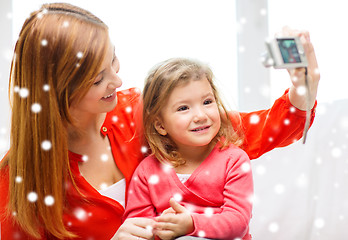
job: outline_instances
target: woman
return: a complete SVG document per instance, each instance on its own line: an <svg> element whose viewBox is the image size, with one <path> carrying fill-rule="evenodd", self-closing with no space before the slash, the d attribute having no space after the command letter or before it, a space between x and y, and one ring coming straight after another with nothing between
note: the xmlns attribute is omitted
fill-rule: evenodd
<svg viewBox="0 0 348 240"><path fill-rule="evenodd" d="M44 4L41 9L32 13L23 26L16 46L11 68L10 82L12 97L11 145L8 153L1 162L0 185L0 205L1 235L2 239L149 239L153 237L151 229L152 220L141 218L128 219L122 224L121 219L124 212L125 191L134 170L147 151L142 135L140 92L134 88L115 93L122 83L118 76L119 64L109 37L107 26L99 19L83 9L67 4ZM243 148L251 158L255 158L276 147L285 146L300 138L305 120L305 101L304 96L297 95L295 83L281 98L277 100L271 109L247 114L241 114L241 122L236 121L232 124L243 124L245 137ZM308 39L306 52L310 62L309 70L312 98L311 106L314 106L319 75L315 75L316 64L314 52ZM259 124L252 124L249 120L255 113L259 120ZM303 73L299 70L291 74L303 80ZM305 32L296 35L308 36ZM314 107L312 113L312 121L314 117ZM286 120L291 124L283 124Z"/></svg>

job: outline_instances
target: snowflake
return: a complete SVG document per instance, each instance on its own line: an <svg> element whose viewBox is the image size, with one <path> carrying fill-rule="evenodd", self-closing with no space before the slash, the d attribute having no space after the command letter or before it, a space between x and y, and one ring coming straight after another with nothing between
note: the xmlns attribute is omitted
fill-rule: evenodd
<svg viewBox="0 0 348 240"><path fill-rule="evenodd" d="M6 134L7 133L7 129L3 127L3 128L0 129L0 133L2 134Z"/></svg>
<svg viewBox="0 0 348 240"><path fill-rule="evenodd" d="M23 180L24 179L20 176L16 176L15 181L17 183L21 183Z"/></svg>
<svg viewBox="0 0 348 240"><path fill-rule="evenodd" d="M320 74L320 72L318 68L317 67L314 71L315 74L318 75Z"/></svg>
<svg viewBox="0 0 348 240"><path fill-rule="evenodd" d="M242 24L246 24L247 23L247 19L244 17L243 17L238 21Z"/></svg>
<svg viewBox="0 0 348 240"><path fill-rule="evenodd" d="M44 200L45 204L48 206L52 206L53 205L55 201L53 196L49 195L47 195Z"/></svg>
<svg viewBox="0 0 348 240"><path fill-rule="evenodd" d="M253 204L257 203L258 199L256 195L255 194L251 194L247 197L247 201L252 204Z"/></svg>
<svg viewBox="0 0 348 240"><path fill-rule="evenodd" d="M175 193L173 197L175 201L180 202L183 200L183 196L179 193Z"/></svg>
<svg viewBox="0 0 348 240"><path fill-rule="evenodd" d="M278 223L274 222L273 222L269 224L268 229L269 231L273 233L278 232L279 228L279 227Z"/></svg>
<svg viewBox="0 0 348 240"><path fill-rule="evenodd" d="M26 88L20 88L19 91L19 95L21 98L25 98L28 97L29 93L29 90Z"/></svg>
<svg viewBox="0 0 348 240"><path fill-rule="evenodd" d="M37 18L41 19L43 16L43 14L41 12L37 14Z"/></svg>
<svg viewBox="0 0 348 240"><path fill-rule="evenodd" d="M290 120L289 119L285 119L284 122L285 125L289 125L290 124Z"/></svg>
<svg viewBox="0 0 348 240"><path fill-rule="evenodd" d="M113 122L117 122L118 121L118 117L117 116L113 116L112 119Z"/></svg>
<svg viewBox="0 0 348 240"><path fill-rule="evenodd" d="M300 187L306 187L308 183L308 180L305 174L301 174L297 179L297 185Z"/></svg>
<svg viewBox="0 0 348 240"><path fill-rule="evenodd" d="M243 163L241 166L242 171L245 172L249 172L251 169L251 167L249 163Z"/></svg>
<svg viewBox="0 0 348 240"><path fill-rule="evenodd" d="M142 154L143 153L147 153L148 149L146 146L142 146L141 149Z"/></svg>
<svg viewBox="0 0 348 240"><path fill-rule="evenodd" d="M305 86L300 86L298 87L297 87L296 91L298 95L302 96L306 94L307 90L306 90Z"/></svg>
<svg viewBox="0 0 348 240"><path fill-rule="evenodd" d="M210 217L212 217L214 213L214 212L213 208L209 207L205 208L204 212L205 216Z"/></svg>
<svg viewBox="0 0 348 240"><path fill-rule="evenodd" d="M261 165L260 165L256 167L256 173L260 175L264 175L266 171L266 170L265 166Z"/></svg>
<svg viewBox="0 0 348 240"><path fill-rule="evenodd" d="M324 227L325 223L325 221L321 218L317 218L314 222L314 226L319 229Z"/></svg>
<svg viewBox="0 0 348 240"><path fill-rule="evenodd" d="M87 218L87 214L85 210L81 208L76 208L73 213L77 219L79 219L81 221L85 221Z"/></svg>
<svg viewBox="0 0 348 240"><path fill-rule="evenodd" d="M267 14L267 9L263 8L261 8L260 11L260 15L262 16L266 16Z"/></svg>
<svg viewBox="0 0 348 240"><path fill-rule="evenodd" d="M274 188L275 193L280 194L284 193L285 189L285 186L282 184L277 184Z"/></svg>
<svg viewBox="0 0 348 240"><path fill-rule="evenodd" d="M47 92L48 90L49 92L50 86L48 84L44 84L46 85L43 85L43 90Z"/></svg>
<svg viewBox="0 0 348 240"><path fill-rule="evenodd" d="M260 117L258 115L254 114L253 113L250 117L250 124L255 124L259 123L260 119Z"/></svg>
<svg viewBox="0 0 348 240"><path fill-rule="evenodd" d="M293 82L297 82L298 81L298 77L297 76L293 76L292 79Z"/></svg>
<svg viewBox="0 0 348 240"><path fill-rule="evenodd" d="M167 164L162 164L161 166L163 171L166 173L167 173L173 168L170 164L166 163Z"/></svg>
<svg viewBox="0 0 348 240"><path fill-rule="evenodd" d="M245 51L245 47L243 46L239 46L239 51L240 53L244 53Z"/></svg>
<svg viewBox="0 0 348 240"><path fill-rule="evenodd" d="M147 227L146 225L146 230L150 232L151 234L153 230L153 227L149 225Z"/></svg>
<svg viewBox="0 0 348 240"><path fill-rule="evenodd" d="M88 156L87 155L83 155L82 157L82 161L85 162L89 161L88 160Z"/></svg>
<svg viewBox="0 0 348 240"><path fill-rule="evenodd" d="M151 175L149 179L149 183L151 184L155 184L159 183L159 176L157 175Z"/></svg>
<svg viewBox="0 0 348 240"><path fill-rule="evenodd" d="M339 158L342 154L342 152L340 148L336 147L332 149L331 154L334 158Z"/></svg>
<svg viewBox="0 0 348 240"><path fill-rule="evenodd" d="M268 86L262 86L260 91L262 96L267 97L269 96L270 92L270 87Z"/></svg>
<svg viewBox="0 0 348 240"><path fill-rule="evenodd" d="M198 233L198 235L199 237L204 238L206 234L205 233L204 231L200 230Z"/></svg>
<svg viewBox="0 0 348 240"><path fill-rule="evenodd" d="M101 160L104 162L108 161L108 155L106 154L102 154L101 156Z"/></svg>
<svg viewBox="0 0 348 240"><path fill-rule="evenodd" d="M34 113L39 113L40 112L42 108L40 104L38 103L33 103L31 106L31 111Z"/></svg>
<svg viewBox="0 0 348 240"><path fill-rule="evenodd" d="M106 183L102 183L101 182L100 187L101 190L105 190L108 186Z"/></svg>
<svg viewBox="0 0 348 240"><path fill-rule="evenodd" d="M83 57L83 53L80 51L79 51L76 56L77 56L77 58L81 59Z"/></svg>
<svg viewBox="0 0 348 240"><path fill-rule="evenodd" d="M41 41L41 45L44 46L44 47L48 45L48 41L45 39L44 39Z"/></svg>
<svg viewBox="0 0 348 240"><path fill-rule="evenodd" d="M127 113L131 113L132 111L132 107L129 106L125 108L125 110Z"/></svg>
<svg viewBox="0 0 348 240"><path fill-rule="evenodd" d="M41 144L41 148L46 151L50 150L52 146L51 142L48 140L44 140Z"/></svg>
<svg viewBox="0 0 348 240"><path fill-rule="evenodd" d="M27 196L28 201L32 202L36 202L38 198L38 197L37 193L33 192L30 192Z"/></svg>
<svg viewBox="0 0 348 240"><path fill-rule="evenodd" d="M65 27L65 28L69 26L69 22L68 21L64 21L63 23L63 27Z"/></svg>

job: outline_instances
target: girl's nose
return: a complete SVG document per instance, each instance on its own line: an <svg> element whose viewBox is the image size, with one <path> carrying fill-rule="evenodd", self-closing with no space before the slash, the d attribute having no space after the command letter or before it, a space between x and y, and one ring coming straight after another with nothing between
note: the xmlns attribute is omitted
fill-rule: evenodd
<svg viewBox="0 0 348 240"><path fill-rule="evenodd" d="M206 115L204 110L199 107L195 110L194 117L194 122L198 122L206 119Z"/></svg>

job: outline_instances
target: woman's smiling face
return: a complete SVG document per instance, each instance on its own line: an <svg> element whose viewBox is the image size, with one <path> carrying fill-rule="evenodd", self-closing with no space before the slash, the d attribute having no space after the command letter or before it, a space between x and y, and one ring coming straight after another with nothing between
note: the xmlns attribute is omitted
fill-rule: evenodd
<svg viewBox="0 0 348 240"><path fill-rule="evenodd" d="M74 111L83 112L87 112L93 114L108 112L115 108L117 102L116 89L122 85L122 81L118 75L120 67L119 62L115 54L114 50L114 46L109 41L108 51L102 64L99 73L95 79L94 83L87 93L80 102L71 105L70 109Z"/></svg>

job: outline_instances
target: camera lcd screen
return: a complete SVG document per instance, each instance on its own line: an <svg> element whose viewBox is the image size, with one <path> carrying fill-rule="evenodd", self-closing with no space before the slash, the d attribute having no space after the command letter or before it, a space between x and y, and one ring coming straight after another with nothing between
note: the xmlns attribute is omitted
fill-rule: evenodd
<svg viewBox="0 0 348 240"><path fill-rule="evenodd" d="M301 63L301 59L300 56L296 43L295 39L294 39L288 38L290 39L277 39L279 47L284 63Z"/></svg>

